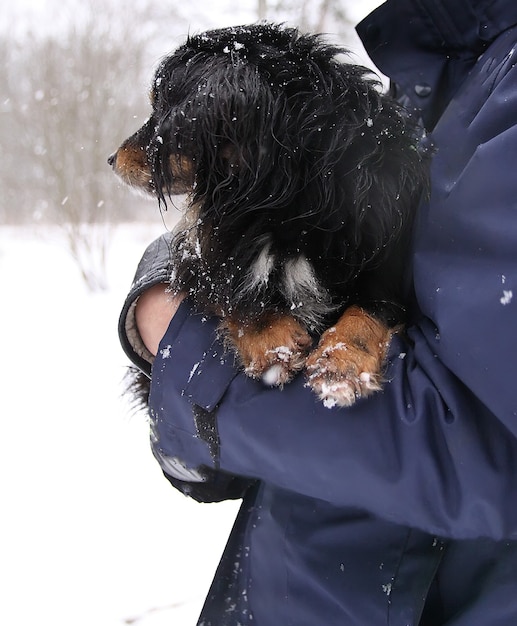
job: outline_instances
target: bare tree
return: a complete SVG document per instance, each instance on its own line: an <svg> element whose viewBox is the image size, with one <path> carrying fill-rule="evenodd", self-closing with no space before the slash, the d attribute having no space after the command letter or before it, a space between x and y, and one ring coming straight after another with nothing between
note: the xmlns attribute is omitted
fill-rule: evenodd
<svg viewBox="0 0 517 626"><path fill-rule="evenodd" d="M262 20L266 18L268 9L267 4L267 0L258 0L257 5L257 16L259 20Z"/></svg>
<svg viewBox="0 0 517 626"><path fill-rule="evenodd" d="M142 79L146 45L145 29L135 28L142 16L118 11L116 16L110 13L110 6L98 1L83 7L80 19L72 20L57 33L27 34L26 39L10 41L8 45L0 46L1 66L0 82L7 96L0 111L0 138L4 160L1 176L3 188L10 190L2 202L1 211L6 221L35 220L55 223L62 227L68 247L88 287L94 291L106 287L105 263L113 222L133 218L131 197L118 186L106 162L108 156L131 130L139 125L146 114L145 85Z"/></svg>

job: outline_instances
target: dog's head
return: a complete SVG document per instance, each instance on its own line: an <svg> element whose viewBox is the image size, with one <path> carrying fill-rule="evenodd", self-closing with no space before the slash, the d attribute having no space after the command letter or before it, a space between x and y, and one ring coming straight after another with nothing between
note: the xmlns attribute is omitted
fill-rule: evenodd
<svg viewBox="0 0 517 626"><path fill-rule="evenodd" d="M172 194L190 192L190 200L204 218L211 216L213 225L221 226L224 217L249 219L250 213L260 211L264 222L301 223L307 228L331 231L342 229L345 213L348 229L360 231L359 225L368 220L372 203L382 205L386 214L401 212L401 197L418 189L424 178L418 162L414 129L397 103L380 95L377 82L366 69L342 60L345 50L325 43L319 35L303 35L293 28L263 23L220 29L188 37L186 43L162 61L155 74L151 92L152 113L148 121L110 157L110 163L126 183L155 195L164 205ZM393 219L386 217L386 232L370 245L381 247L386 236L392 237ZM370 218L378 223L379 215Z"/></svg>

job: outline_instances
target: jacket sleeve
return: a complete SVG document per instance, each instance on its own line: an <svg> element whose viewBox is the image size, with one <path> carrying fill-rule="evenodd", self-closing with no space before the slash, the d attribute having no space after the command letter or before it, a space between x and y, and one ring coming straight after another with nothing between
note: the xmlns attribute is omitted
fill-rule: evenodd
<svg viewBox="0 0 517 626"><path fill-rule="evenodd" d="M391 521L452 538L517 538L517 192L517 179L512 169L517 159L517 67L511 53L516 35L514 29L504 34L480 61L434 131L437 153L433 161L431 201L421 208L415 235L414 266L417 312L405 336L393 339L384 391L347 409L327 409L314 397L300 376L282 390L268 388L236 371L232 359L217 340L216 322L191 313L186 301L170 325L154 367L151 401L161 446L194 467L202 465L269 482L281 488L348 507L358 507ZM197 407L202 407L204 420L195 419Z"/></svg>
<svg viewBox="0 0 517 626"><path fill-rule="evenodd" d="M392 345L385 391L345 409L327 409L304 384L302 375L281 390L266 387L236 371L231 357L216 338L216 322L191 313L185 301L165 334L153 372L151 405L162 452L184 459L189 465L219 468L232 474L262 479L281 488L344 506L364 509L390 521L414 527L445 537L466 538L485 536L496 538L517 537L517 443L498 419L463 386L433 354L423 334L413 327L407 343L397 336ZM210 425L201 427L193 416L201 408Z"/></svg>

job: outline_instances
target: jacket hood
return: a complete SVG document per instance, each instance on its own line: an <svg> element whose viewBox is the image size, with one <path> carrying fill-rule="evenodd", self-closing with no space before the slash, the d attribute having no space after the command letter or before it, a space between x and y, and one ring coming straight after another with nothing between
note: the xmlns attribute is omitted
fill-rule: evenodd
<svg viewBox="0 0 517 626"><path fill-rule="evenodd" d="M369 55L379 70L395 82L410 99L412 104L420 111L427 127L431 127L480 55L501 32L517 24L517 0L388 0L358 25L357 31Z"/></svg>

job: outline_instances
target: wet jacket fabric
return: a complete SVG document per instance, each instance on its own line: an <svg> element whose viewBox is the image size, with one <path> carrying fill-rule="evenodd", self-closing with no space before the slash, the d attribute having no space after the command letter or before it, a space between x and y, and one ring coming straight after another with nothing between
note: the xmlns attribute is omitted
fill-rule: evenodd
<svg viewBox="0 0 517 626"><path fill-rule="evenodd" d="M194 314L185 300L170 324L153 365L150 403L153 452L174 486L202 501L243 496L243 503L198 625L320 626L433 625L464 626L517 624L517 226L517 68L517 4L512 0L389 0L357 27L369 53L379 69L394 81L394 88L425 121L435 148L430 199L419 208L412 258L414 303L407 335L392 340L385 391L346 409L326 409L298 377L280 392L240 374L216 335L217 320Z"/></svg>

